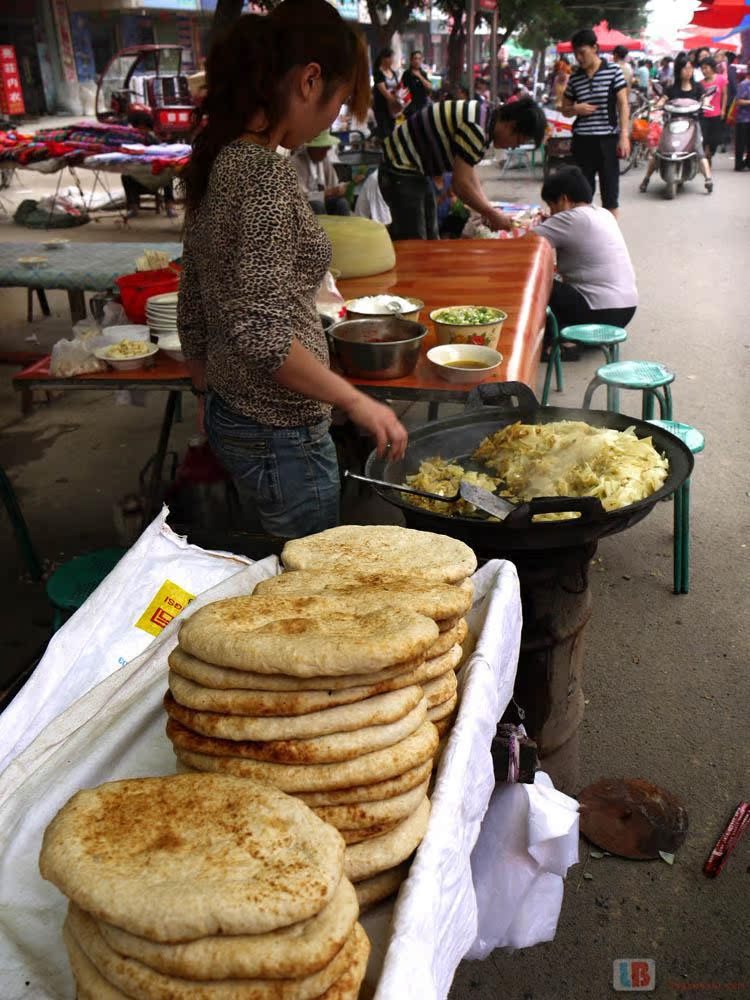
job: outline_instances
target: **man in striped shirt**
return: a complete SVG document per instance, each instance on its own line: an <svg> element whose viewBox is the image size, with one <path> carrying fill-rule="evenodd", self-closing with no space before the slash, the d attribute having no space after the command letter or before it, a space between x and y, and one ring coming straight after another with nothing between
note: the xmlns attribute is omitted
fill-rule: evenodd
<svg viewBox="0 0 750 1000"><path fill-rule="evenodd" d="M393 239L438 239L435 193L430 179L452 171L454 192L470 208L480 213L491 230L511 229L511 218L490 205L474 169L484 157L490 145L500 148L512 148L529 142L539 147L544 137L546 122L543 111L529 97L498 108L483 101L445 101L429 105L410 117L384 140L384 162L379 169L380 189L393 217L390 232Z"/></svg>
<svg viewBox="0 0 750 1000"><path fill-rule="evenodd" d="M618 157L627 157L630 151L628 89L622 71L616 63L606 63L599 55L596 36L591 29L581 29L572 36L571 42L578 67L570 76L563 100L562 113L568 117L574 117L572 149L573 158L595 191L597 174L600 182L602 206L617 216L619 200L619 170Z"/></svg>

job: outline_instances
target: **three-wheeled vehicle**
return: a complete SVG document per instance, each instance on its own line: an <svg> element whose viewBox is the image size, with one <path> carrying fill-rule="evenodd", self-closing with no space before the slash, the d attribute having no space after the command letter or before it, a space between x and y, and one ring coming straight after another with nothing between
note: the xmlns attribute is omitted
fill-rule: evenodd
<svg viewBox="0 0 750 1000"><path fill-rule="evenodd" d="M182 46L173 44L134 46L120 50L107 65L99 80L96 98L96 115L98 121L150 129L161 139L167 141L186 136L192 130L194 102L189 89L187 76L182 73Z"/></svg>

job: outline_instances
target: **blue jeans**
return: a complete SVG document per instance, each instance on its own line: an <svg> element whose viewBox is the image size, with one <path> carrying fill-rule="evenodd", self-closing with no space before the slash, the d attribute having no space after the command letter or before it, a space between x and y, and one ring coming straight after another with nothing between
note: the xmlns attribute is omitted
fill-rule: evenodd
<svg viewBox="0 0 750 1000"><path fill-rule="evenodd" d="M274 427L262 425L234 411L215 393L209 392L206 398L205 426L211 448L233 479L246 516L248 529L287 539L305 536L336 526L339 522L340 483L336 450L329 432L329 421L324 421L314 426Z"/></svg>

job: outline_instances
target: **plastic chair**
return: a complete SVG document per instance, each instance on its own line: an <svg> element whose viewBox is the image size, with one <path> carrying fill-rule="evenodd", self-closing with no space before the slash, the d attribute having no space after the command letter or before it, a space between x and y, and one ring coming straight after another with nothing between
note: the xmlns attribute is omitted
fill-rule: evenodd
<svg viewBox="0 0 750 1000"><path fill-rule="evenodd" d="M639 390L643 393L642 408L642 419L651 420L654 416L654 402L658 400L661 419L672 420L672 403L670 385L674 380L675 374L660 363L644 361L619 361L600 367L586 389L583 402L583 409L591 409L591 401L596 388L601 385L622 389Z"/></svg>
<svg viewBox="0 0 750 1000"><path fill-rule="evenodd" d="M52 632L56 632L62 625L66 617L78 610L120 560L126 550L119 548L108 548L75 557L62 565L50 576L46 586L47 596L54 609Z"/></svg>
<svg viewBox="0 0 750 1000"><path fill-rule="evenodd" d="M673 517L674 528L673 551L673 589L675 594L685 594L689 592L690 560L690 479L689 477L675 493ZM649 422L664 429L678 437L690 450L694 455L703 451L705 446L705 438L699 430L691 425L670 420L653 419Z"/></svg>
<svg viewBox="0 0 750 1000"><path fill-rule="evenodd" d="M559 328L556 318L549 306L546 310L547 321L552 329L552 338L546 372L541 401L543 406L547 406L552 374L554 368L556 379L556 388L558 392L563 391L564 386L561 356L561 346Z"/></svg>

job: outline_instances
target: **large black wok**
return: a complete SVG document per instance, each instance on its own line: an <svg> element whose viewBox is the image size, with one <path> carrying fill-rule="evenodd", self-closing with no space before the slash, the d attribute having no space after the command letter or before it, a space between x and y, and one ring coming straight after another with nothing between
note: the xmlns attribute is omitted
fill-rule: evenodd
<svg viewBox="0 0 750 1000"><path fill-rule="evenodd" d="M651 437L655 448L669 460L669 472L663 487L645 499L613 511L606 512L598 499L555 497L535 499L512 513L502 523L474 517L450 516L447 503L445 515L419 508L403 500L398 492L377 488L380 497L402 509L409 527L447 534L463 540L478 552L491 553L519 550L537 550L585 545L607 535L622 531L644 518L658 501L672 494L691 474L694 462L692 453L677 437L654 425L615 412L540 406L532 390L522 382L482 384L471 394L463 414L444 420L432 422L411 432L407 453L402 461L385 463L372 452L366 461L365 475L398 484L403 483L406 475L416 473L422 460L438 456L477 468L469 458L482 440L502 427L517 421L539 424L565 420L582 421L594 426L623 430L633 426L638 437ZM563 521L532 521L535 514L576 511L580 517Z"/></svg>

